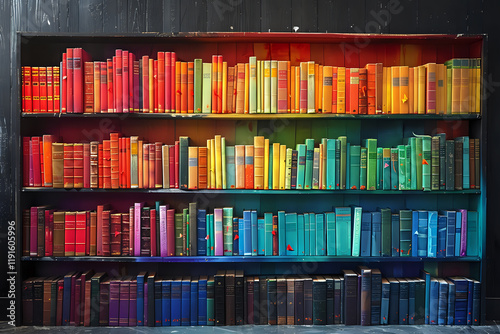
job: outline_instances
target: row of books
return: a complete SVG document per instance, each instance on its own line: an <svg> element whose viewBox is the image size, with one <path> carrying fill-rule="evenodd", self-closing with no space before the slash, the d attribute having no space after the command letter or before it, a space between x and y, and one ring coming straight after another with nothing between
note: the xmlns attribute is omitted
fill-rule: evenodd
<svg viewBox="0 0 500 334"><path fill-rule="evenodd" d="M89 143L60 143L51 135L23 137L23 186L63 188L102 188L107 189L136 188L225 189L271 189L276 190L299 189L343 190L347 189L374 190L459 190L480 188L480 153L479 140L464 136L446 140L446 133L439 133L434 136L420 135L408 138L407 144L391 148L377 147L377 139L364 139L361 145L350 145L345 135L334 139L324 137L316 148L314 139L306 139L304 144L297 144L295 149L279 143L272 143L263 136L255 136L253 145L226 145L225 137L219 135L207 140L207 146L189 146L189 137L180 136L174 145L167 145L160 142L148 143L137 136L123 137L116 133L110 133L110 139L102 142L93 141Z"/></svg>
<svg viewBox="0 0 500 334"><path fill-rule="evenodd" d="M81 48L68 48L62 56L60 66L36 67L22 66L22 111L27 112L115 113L141 112L150 113L270 113L407 114L464 114L480 112L481 90L481 58L454 58L443 64L430 63L416 67L404 66L384 67L382 63L371 63L362 68L351 68L321 65L313 61L303 62L296 66L285 60L259 60L254 56L249 57L248 63L240 63L229 67L221 55L212 55L212 63L203 63L201 58L190 61L180 61L174 52L157 52L157 59L144 55L137 60L133 52L117 49L114 56L103 61L91 61L90 55Z"/></svg>
<svg viewBox="0 0 500 334"><path fill-rule="evenodd" d="M135 276L110 277L104 272L70 272L64 276L38 277L29 278L22 283L22 296L24 325L55 326L148 326L152 327L171 326L208 326L253 324L258 325L325 325L335 324L356 325L416 325L420 324L443 325L479 325L481 282L463 277L433 278L426 272L422 271L422 277L383 278L380 270L358 267L357 271L344 269L341 275L283 276L244 276L242 270L219 270L214 276L184 277L162 277L155 272L142 272Z"/></svg>
<svg viewBox="0 0 500 334"><path fill-rule="evenodd" d="M384 208L374 212L363 211L361 207L337 207L330 212L302 213L279 211L275 214L267 212L259 216L256 210L244 210L240 216L235 215L232 207L216 208L211 212L197 208L197 203L191 203L179 213L158 201L150 207L137 202L125 213L117 213L102 205L98 206L96 211L55 211L44 206L32 207L24 211L23 222L23 255L36 257L53 256L257 256L354 256L431 257L438 258L468 256L479 256L480 237L478 212L464 209L437 212L432 210L394 210Z"/></svg>

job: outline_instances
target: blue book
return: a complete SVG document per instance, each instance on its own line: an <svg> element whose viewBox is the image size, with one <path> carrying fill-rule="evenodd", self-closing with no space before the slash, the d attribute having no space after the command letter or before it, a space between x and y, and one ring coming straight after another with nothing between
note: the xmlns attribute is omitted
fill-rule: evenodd
<svg viewBox="0 0 500 334"><path fill-rule="evenodd" d="M268 175L269 173L268 180L268 189L273 189L272 183L273 165L273 146L271 143L269 146L269 166ZM298 183L298 178L297 181Z"/></svg>
<svg viewBox="0 0 500 334"><path fill-rule="evenodd" d="M191 291L190 287L191 283L189 277L184 277L182 278L181 287L181 325L184 326L189 326L190 324L190 309L191 311L190 302L190 297Z"/></svg>
<svg viewBox="0 0 500 334"><path fill-rule="evenodd" d="M446 324L449 325L453 325L454 323L455 307L455 300L456 290L455 285L453 281L449 279L445 279L448 285L448 290L447 311L447 319Z"/></svg>
<svg viewBox="0 0 500 334"><path fill-rule="evenodd" d="M399 153L398 148L391 148L391 189L394 190L398 190L399 188Z"/></svg>
<svg viewBox="0 0 500 334"><path fill-rule="evenodd" d="M372 212L371 215L372 220L371 239L371 256L381 256L381 212Z"/></svg>
<svg viewBox="0 0 500 334"><path fill-rule="evenodd" d="M306 190L312 189L312 181L313 167L314 145L314 139L307 139L305 140L306 152L305 169L304 180L304 189L308 189Z"/></svg>
<svg viewBox="0 0 500 334"><path fill-rule="evenodd" d="M310 220L308 212L303 214L304 218L304 255L307 256L311 255L310 250Z"/></svg>
<svg viewBox="0 0 500 334"><path fill-rule="evenodd" d="M161 280L162 294L161 308L162 312L162 326L170 326L171 324L171 280L167 279Z"/></svg>
<svg viewBox="0 0 500 334"><path fill-rule="evenodd" d="M351 241L351 207L335 207L336 219L336 254L339 256L352 256Z"/></svg>
<svg viewBox="0 0 500 334"><path fill-rule="evenodd" d="M327 159L326 174L327 182L326 180L327 189L331 190L336 188L335 187L335 153L336 139L327 139Z"/></svg>
<svg viewBox="0 0 500 334"><path fill-rule="evenodd" d="M440 213L446 216L446 240L445 253L445 257L452 257L454 256L455 246L455 240L456 212L454 211L443 211Z"/></svg>
<svg viewBox="0 0 500 334"><path fill-rule="evenodd" d="M447 226L447 217L444 215L438 215L437 236L437 257L440 258L444 258L446 255L446 248Z"/></svg>
<svg viewBox="0 0 500 334"><path fill-rule="evenodd" d="M207 254L207 242L206 237L207 233L206 214L206 210L204 209L198 209L197 218L197 227L198 231L197 236L197 254L200 256L206 256Z"/></svg>
<svg viewBox="0 0 500 334"><path fill-rule="evenodd" d="M239 222L239 218L233 218L233 223L232 227L233 231L233 238L232 255L239 256L237 255L241 255L240 252L239 243L240 245L239 230L239 226L240 226Z"/></svg>
<svg viewBox="0 0 500 334"><path fill-rule="evenodd" d="M350 159L351 159L350 150L350 144L348 141L346 144L346 156L345 165L346 167L345 172L346 170L345 179L345 189L351 189L350 181L350 177L351 167L350 169L351 164Z"/></svg>
<svg viewBox="0 0 500 334"><path fill-rule="evenodd" d="M323 213L319 213L315 215L316 217L316 255L321 256L327 255L326 254L326 235L324 214Z"/></svg>
<svg viewBox="0 0 500 334"><path fill-rule="evenodd" d="M226 188L229 189L236 189L236 182L235 161L235 147L233 146L227 146L225 147L226 157Z"/></svg>
<svg viewBox="0 0 500 334"><path fill-rule="evenodd" d="M182 302L181 295L182 297L181 286L182 277L176 277L171 283L171 326L181 326L181 308ZM139 306L139 300L138 303ZM139 311L138 314L139 317Z"/></svg>
<svg viewBox="0 0 500 334"><path fill-rule="evenodd" d="M360 254L361 229L361 225L362 209L361 207L354 207L353 210L352 231L352 256L359 256Z"/></svg>
<svg viewBox="0 0 500 334"><path fill-rule="evenodd" d="M383 148L382 176L383 178L382 185L382 189L385 190L391 190L391 163L390 148Z"/></svg>
<svg viewBox="0 0 500 334"><path fill-rule="evenodd" d="M431 274L424 270L421 270L421 277L425 282L425 309L424 313L425 319L425 324L429 324L430 301L430 294Z"/></svg>
<svg viewBox="0 0 500 334"><path fill-rule="evenodd" d="M298 155L297 166L297 189L304 189L305 172L306 160L306 145L304 144L297 144L296 148L297 148ZM273 159L270 159L270 171L272 171L271 160ZM268 189L272 189L271 187Z"/></svg>
<svg viewBox="0 0 500 334"><path fill-rule="evenodd" d="M63 295L62 322L62 326L66 326L70 325L70 308L72 291L71 290L71 285L72 277L78 273L74 271L65 275L63 279ZM42 312L42 310L32 310L35 312ZM73 290L73 294L75 293Z"/></svg>
<svg viewBox="0 0 500 334"><path fill-rule="evenodd" d="M428 214L428 233L427 256L430 257L436 257L437 255L437 234L438 216L436 211L429 211Z"/></svg>
<svg viewBox="0 0 500 334"><path fill-rule="evenodd" d="M273 217L272 213L264 213L264 226L265 224L264 231L264 246L265 252L264 250L264 255L268 256L272 256L273 248L272 250L273 243L272 239L273 237L272 233L273 229Z"/></svg>
<svg viewBox="0 0 500 334"><path fill-rule="evenodd" d="M399 324L399 304L400 300L399 296L400 286L399 282L397 278L388 278L390 285L389 309L389 324L391 325L395 325Z"/></svg>
<svg viewBox="0 0 500 334"><path fill-rule="evenodd" d="M137 275L136 279L137 283L137 326L144 326L144 288L145 276L148 274L145 272L141 272Z"/></svg>
<svg viewBox="0 0 500 334"><path fill-rule="evenodd" d="M249 210L244 210L243 213L244 227L243 231L240 231L240 238L244 238L244 253L243 255L247 256L251 256L252 254L252 244L251 223L251 211Z"/></svg>
<svg viewBox="0 0 500 334"><path fill-rule="evenodd" d="M238 218L238 235L239 233L238 240L238 245L239 255L241 256L245 255L244 252L245 252L245 248L244 230L244 219L242 218Z"/></svg>
<svg viewBox="0 0 500 334"><path fill-rule="evenodd" d="M310 251L310 255L313 256L317 255L316 252L316 221L315 214L313 213L309 213L309 241L310 239L309 245Z"/></svg>
<svg viewBox="0 0 500 334"><path fill-rule="evenodd" d="M463 171L462 169L463 177L463 184L462 186L464 190L466 189L470 189L470 179L469 162L470 164L469 155L469 137L464 135L463 140L463 162L462 160L463 166Z"/></svg>
<svg viewBox="0 0 500 334"><path fill-rule="evenodd" d="M410 189L413 190L417 190L417 165L416 163L417 159L416 138L417 137L410 137L408 140L408 144L410 147L410 158L411 162L410 167Z"/></svg>
<svg viewBox="0 0 500 334"><path fill-rule="evenodd" d="M198 281L198 325L207 325L207 276L200 276L200 277Z"/></svg>
<svg viewBox="0 0 500 334"><path fill-rule="evenodd" d="M336 226L335 213L333 212L327 212L326 214L325 212L326 226L326 246L327 250L326 254L330 256L332 256L336 255Z"/></svg>
<svg viewBox="0 0 500 334"><path fill-rule="evenodd" d="M298 255L305 255L305 247L304 230L305 226L304 221L304 215L302 214L298 214L297 217L297 239L298 251Z"/></svg>
<svg viewBox="0 0 500 334"><path fill-rule="evenodd" d="M473 304L473 295L474 283L472 279L466 278L467 280L468 285L467 302L467 325L471 325L472 324Z"/></svg>
<svg viewBox="0 0 500 334"><path fill-rule="evenodd" d="M439 283L438 279L434 278L431 278L430 282L429 297L429 324L432 325L437 325L438 323L439 298Z"/></svg>
<svg viewBox="0 0 500 334"><path fill-rule="evenodd" d="M197 278L192 278L190 286L190 322L191 326L197 326L198 324L198 304L199 298L198 294L199 288L199 283Z"/></svg>
<svg viewBox="0 0 500 334"><path fill-rule="evenodd" d="M360 243L361 247L360 254L362 256L370 256L371 254L371 243L372 235L371 237L372 229L372 213L368 212L363 212L361 218L361 234Z"/></svg>
<svg viewBox="0 0 500 334"><path fill-rule="evenodd" d="M448 285L447 283L444 279L440 278L438 279L439 283L439 291L438 312L438 325L445 325L447 324L448 298Z"/></svg>
<svg viewBox="0 0 500 334"><path fill-rule="evenodd" d="M467 317L468 295L468 282L466 278L462 277L450 277L450 279L455 285L455 304L454 325L467 325Z"/></svg>
<svg viewBox="0 0 500 334"><path fill-rule="evenodd" d="M257 255L265 255L265 222L264 218L258 218L258 239L257 246L258 244L257 251ZM272 222L271 224L271 231L272 229Z"/></svg>
<svg viewBox="0 0 500 334"><path fill-rule="evenodd" d="M481 284L478 280L473 280L473 300L472 321L472 325L479 325L480 323L480 317L481 297Z"/></svg>
<svg viewBox="0 0 500 334"><path fill-rule="evenodd" d="M286 228L285 211L278 211L278 252L279 256L283 256L286 255Z"/></svg>
<svg viewBox="0 0 500 334"><path fill-rule="evenodd" d="M391 216L391 256L394 257L399 257L400 255L400 250L399 252L400 246L400 215L398 214L394 214L394 212Z"/></svg>
<svg viewBox="0 0 500 334"><path fill-rule="evenodd" d="M467 245L466 252L467 256L479 256L479 243L478 220L478 212L474 211L468 211L467 216Z"/></svg>
<svg viewBox="0 0 500 334"><path fill-rule="evenodd" d="M162 280L160 279L156 279L154 283L154 303L155 321L154 326L157 327L161 327L163 322L162 321L163 314L162 307L162 297L163 293L162 288Z"/></svg>
<svg viewBox="0 0 500 334"><path fill-rule="evenodd" d="M412 239L411 237L412 243L412 247L411 256L416 257L418 256L418 224L419 220L418 219L419 211L413 209L412 214Z"/></svg>
<svg viewBox="0 0 500 334"><path fill-rule="evenodd" d="M257 211L255 210L251 210L251 217L250 215L251 223L251 253L252 257L257 255L258 241L258 224Z"/></svg>
<svg viewBox="0 0 500 334"><path fill-rule="evenodd" d="M297 213L285 213L285 241L286 247L285 245L286 252L285 250L285 255L298 255L297 234ZM278 223L279 225L279 220Z"/></svg>
<svg viewBox="0 0 500 334"><path fill-rule="evenodd" d="M460 256L460 247L461 235L461 231L462 213L459 211L456 212L455 227L455 248L454 253L456 257Z"/></svg>
<svg viewBox="0 0 500 334"><path fill-rule="evenodd" d="M341 189L340 186L341 181L340 177L341 163L341 141L338 139L336 139L335 146L335 180L336 184L335 185L335 189Z"/></svg>
<svg viewBox="0 0 500 334"><path fill-rule="evenodd" d="M382 190L383 188L383 148L381 147L377 147L377 159L376 164L377 168L376 179L376 189L378 190Z"/></svg>
<svg viewBox="0 0 500 334"><path fill-rule="evenodd" d="M380 313L380 325L388 325L389 315L390 292L390 283L387 278L382 278L381 300Z"/></svg>
<svg viewBox="0 0 500 334"><path fill-rule="evenodd" d="M417 253L418 257L428 257L428 211L418 210L418 234Z"/></svg>
<svg viewBox="0 0 500 334"><path fill-rule="evenodd" d="M416 280L414 279L409 278L408 280L407 278L408 284L408 320L407 324L410 325L414 325L415 323L415 307L416 287Z"/></svg>
<svg viewBox="0 0 500 334"><path fill-rule="evenodd" d="M409 283L407 279L403 278L398 278L399 284L399 325L404 325L408 324L409 312Z"/></svg>
<svg viewBox="0 0 500 334"><path fill-rule="evenodd" d="M382 277L381 273L379 269L373 268L371 275L371 325L379 325L380 323L381 306L382 290Z"/></svg>

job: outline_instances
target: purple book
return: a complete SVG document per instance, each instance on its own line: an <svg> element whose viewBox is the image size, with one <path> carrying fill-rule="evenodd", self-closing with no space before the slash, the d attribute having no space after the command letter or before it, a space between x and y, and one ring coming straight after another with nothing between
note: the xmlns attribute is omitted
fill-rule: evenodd
<svg viewBox="0 0 500 334"><path fill-rule="evenodd" d="M214 231L215 237L214 248L215 256L223 256L223 229L222 225L223 213L223 209L214 209Z"/></svg>
<svg viewBox="0 0 500 334"><path fill-rule="evenodd" d="M148 316L147 312L148 308L148 287L147 280L145 280L144 285L144 309L143 307L144 313L144 326L148 326Z"/></svg>
<svg viewBox="0 0 500 334"><path fill-rule="evenodd" d="M460 256L466 256L467 236L467 210L465 209L458 210L462 213L461 230L460 250Z"/></svg>
<svg viewBox="0 0 500 334"><path fill-rule="evenodd" d="M81 291L81 275L80 277L76 279L74 289L72 288L73 294L71 304L75 303L73 304L75 305L70 305L73 307L72 310L70 317L70 325L72 326L76 326L80 324L80 313Z"/></svg>
<svg viewBox="0 0 500 334"><path fill-rule="evenodd" d="M129 326L129 308L130 292L130 288L131 276L126 276L120 283L119 309L119 326Z"/></svg>
<svg viewBox="0 0 500 334"><path fill-rule="evenodd" d="M120 279L116 278L110 281L109 288L109 326L119 326L119 319L120 297Z"/></svg>
<svg viewBox="0 0 500 334"><path fill-rule="evenodd" d="M102 326L108 326L109 322L109 298L110 286L110 282L109 278L107 278L100 283L100 288L99 292L100 296L100 300L99 325Z"/></svg>
<svg viewBox="0 0 500 334"><path fill-rule="evenodd" d="M137 283L136 279L132 279L130 282L129 291L129 311L128 326L137 326Z"/></svg>
<svg viewBox="0 0 500 334"><path fill-rule="evenodd" d="M164 257L168 256L167 245L167 210L169 209L169 205L160 205L160 214L159 212L160 218L160 257Z"/></svg>
<svg viewBox="0 0 500 334"><path fill-rule="evenodd" d="M79 277L81 273L80 272L76 272L75 274L71 276L71 291L73 292L71 297L70 308L70 325L76 325L75 320L76 312L75 312L77 305L79 308L80 302L78 299L78 303L76 300L76 282ZM80 299L80 295L81 291L79 291L78 296ZM77 288L80 289L80 287Z"/></svg>
<svg viewBox="0 0 500 334"><path fill-rule="evenodd" d="M134 206L134 249L133 256L137 257L141 255L141 215L142 211L143 203L135 203Z"/></svg>

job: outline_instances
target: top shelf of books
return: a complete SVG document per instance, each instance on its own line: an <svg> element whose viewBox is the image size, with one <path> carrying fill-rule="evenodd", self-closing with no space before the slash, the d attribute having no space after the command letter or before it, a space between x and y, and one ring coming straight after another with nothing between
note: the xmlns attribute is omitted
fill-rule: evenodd
<svg viewBox="0 0 500 334"><path fill-rule="evenodd" d="M285 33L206 33L103 35L60 34L46 35L20 33L22 98L19 107L24 116L31 113L36 115L133 113L142 114L199 114L230 118L228 114L235 114L234 118L284 114L294 117L411 117L459 117L464 115L480 116L482 105L481 85L485 59L483 52L485 35L404 35Z"/></svg>

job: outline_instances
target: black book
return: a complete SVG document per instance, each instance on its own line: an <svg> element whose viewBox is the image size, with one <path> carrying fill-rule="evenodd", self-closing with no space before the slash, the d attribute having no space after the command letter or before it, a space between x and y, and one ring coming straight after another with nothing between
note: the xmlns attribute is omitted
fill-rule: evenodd
<svg viewBox="0 0 500 334"><path fill-rule="evenodd" d="M214 276L209 276L207 282L207 306L210 302L214 307L215 303L215 287ZM211 312L207 310L207 324L213 325L215 322L215 310L213 309L212 308ZM212 315L212 318L209 317L209 315Z"/></svg>
<svg viewBox="0 0 500 334"><path fill-rule="evenodd" d="M253 319L253 323L257 325L260 324L260 278L256 276L255 278L254 276L253 287L253 301L254 299L253 308L253 313L254 317Z"/></svg>
<svg viewBox="0 0 500 334"><path fill-rule="evenodd" d="M154 317L154 322L153 326L156 327L161 327L162 325L162 302L163 296L162 279L158 277L154 282L154 308L155 312Z"/></svg>
<svg viewBox="0 0 500 334"><path fill-rule="evenodd" d="M267 278L265 277L260 277L260 288L259 292L260 296L260 317L259 322L262 326L263 325L267 324L268 318L268 310L267 289Z"/></svg>
<svg viewBox="0 0 500 334"><path fill-rule="evenodd" d="M155 286L156 274L155 272L151 272L149 273L148 274L147 280L148 288L148 293L147 298L148 296L147 309L147 315L148 327L154 327L155 325Z"/></svg>
<svg viewBox="0 0 500 334"><path fill-rule="evenodd" d="M282 277L278 277L280 278L277 278L277 324L280 325L286 325L287 318L287 282L286 278Z"/></svg>
<svg viewBox="0 0 500 334"><path fill-rule="evenodd" d="M271 277L267 279L267 288L268 310L268 324L271 325L276 325L277 323L277 283L276 278L272 277Z"/></svg>
<svg viewBox="0 0 500 334"><path fill-rule="evenodd" d="M409 304L409 282L404 278L398 278L400 291L399 289L399 323L400 325L404 325L408 324Z"/></svg>
<svg viewBox="0 0 500 334"><path fill-rule="evenodd" d="M235 270L227 270L225 277L225 325L235 325Z"/></svg>
<svg viewBox="0 0 500 334"><path fill-rule="evenodd" d="M150 212L150 208L148 207L144 207L142 208L141 217L141 246L140 244L141 250L141 256L150 256L151 254L151 237Z"/></svg>
<svg viewBox="0 0 500 334"><path fill-rule="evenodd" d="M454 161L455 151L455 144L454 140L447 140L445 144L446 156L446 190L455 190L455 165Z"/></svg>
<svg viewBox="0 0 500 334"><path fill-rule="evenodd" d="M214 288L215 320L215 325L220 326L225 325L225 270L219 270L214 277Z"/></svg>
<svg viewBox="0 0 500 334"><path fill-rule="evenodd" d="M33 282L33 326L43 326L43 291L44 285L43 283L44 277L37 277Z"/></svg>
<svg viewBox="0 0 500 334"><path fill-rule="evenodd" d="M313 325L326 325L326 281L323 276L316 276L313 280Z"/></svg>
<svg viewBox="0 0 500 334"><path fill-rule="evenodd" d="M341 322L341 305L343 304L341 294L341 285L342 287L341 277L337 275L333 275L334 285L334 324L340 324Z"/></svg>
<svg viewBox="0 0 500 334"><path fill-rule="evenodd" d="M179 188L186 190L188 189L188 155L189 137L184 136L180 136L179 139Z"/></svg>
<svg viewBox="0 0 500 334"><path fill-rule="evenodd" d="M412 278L407 278L408 284L408 322L406 322L410 325L414 325L415 323L415 295L416 287L415 289L416 284L416 280Z"/></svg>
<svg viewBox="0 0 500 334"><path fill-rule="evenodd" d="M345 302L344 304L345 298L345 285L344 281L346 280L344 278L341 274L340 278L340 282L341 298L341 306L340 311L341 309L340 315L341 319L340 323L343 324L345 324Z"/></svg>
<svg viewBox="0 0 500 334"><path fill-rule="evenodd" d="M51 283L51 301L50 322L50 326L55 326L56 324L57 303L57 283L60 278L61 280L61 277L56 277L58 278L53 279Z"/></svg>
<svg viewBox="0 0 500 334"><path fill-rule="evenodd" d="M379 269L372 269L371 272L371 325L380 325L381 308L381 304L382 282L382 278L381 273Z"/></svg>
<svg viewBox="0 0 500 334"><path fill-rule="evenodd" d="M254 322L254 313L253 315L254 309L254 278L251 276L245 278L245 313L244 311L245 319L245 324L253 324Z"/></svg>
<svg viewBox="0 0 500 334"><path fill-rule="evenodd" d="M455 183L455 190L462 190L463 188L463 139L457 138L455 140L455 154L454 158L455 168L455 173L454 177Z"/></svg>
<svg viewBox="0 0 500 334"><path fill-rule="evenodd" d="M294 325L295 319L294 311L295 309L294 305L295 293L295 279L293 278L287 278L287 290L286 305L287 303L286 312L286 324L289 325Z"/></svg>
<svg viewBox="0 0 500 334"><path fill-rule="evenodd" d="M360 324L366 326L371 325L371 298L372 280L371 275L372 277L372 270L364 266L360 266L359 271L361 279L360 296Z"/></svg>
<svg viewBox="0 0 500 334"><path fill-rule="evenodd" d="M23 321L23 325L28 326L32 326L33 324L33 278L29 278L22 282L22 297Z"/></svg>
<svg viewBox="0 0 500 334"><path fill-rule="evenodd" d="M295 310L294 308L295 320L295 325L303 325L304 323L304 279L300 278L295 278L295 285L294 292L295 298L294 302Z"/></svg>
<svg viewBox="0 0 500 334"><path fill-rule="evenodd" d="M350 270L343 270L344 276L345 295L344 300L344 315L345 325L356 325L357 323L358 290L358 275L354 271Z"/></svg>
<svg viewBox="0 0 500 334"><path fill-rule="evenodd" d="M324 276L326 281L326 324L331 325L329 324L334 324L334 281L332 276Z"/></svg>
<svg viewBox="0 0 500 334"><path fill-rule="evenodd" d="M400 288L399 285L399 281L395 278L388 278L389 284L390 284L389 307L389 324L392 325L397 325L399 322L399 292Z"/></svg>
<svg viewBox="0 0 500 334"><path fill-rule="evenodd" d="M198 248L197 244L198 238L197 231L198 233L197 222L197 203L195 202L193 203L189 203L189 255L192 256L197 256L198 254L197 252Z"/></svg>
<svg viewBox="0 0 500 334"><path fill-rule="evenodd" d="M94 327L99 326L100 312L101 307L100 296L100 284L103 279L106 278L107 274L103 272L97 272L91 279L91 301L90 326Z"/></svg>
<svg viewBox="0 0 500 334"><path fill-rule="evenodd" d="M246 305L244 296L245 296L244 290L245 280L243 270L236 270L235 279L235 321L236 325L244 325L245 305Z"/></svg>
<svg viewBox="0 0 500 334"><path fill-rule="evenodd" d="M308 277L304 279L304 324L307 325L312 325L313 323L313 303L312 278Z"/></svg>

